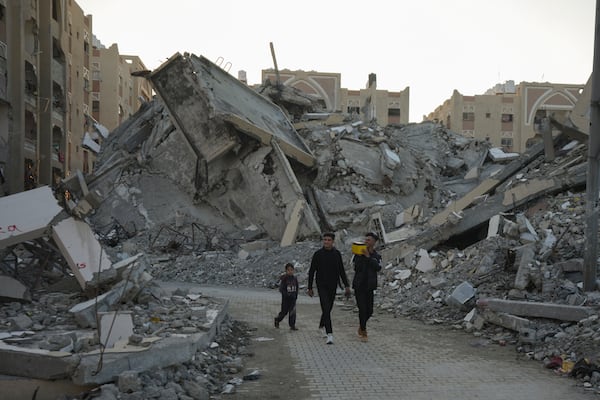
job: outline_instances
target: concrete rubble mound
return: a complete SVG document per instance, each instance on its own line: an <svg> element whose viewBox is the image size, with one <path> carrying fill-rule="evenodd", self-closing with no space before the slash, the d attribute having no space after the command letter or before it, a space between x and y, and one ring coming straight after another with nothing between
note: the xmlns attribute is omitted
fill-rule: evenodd
<svg viewBox="0 0 600 400"><path fill-rule="evenodd" d="M124 396L149 390L186 393L192 397L223 391L226 371L241 371L241 358L232 355L221 369L223 357L212 343L220 340L226 354L244 354L244 328L227 318L227 303L196 293L167 290L160 282L181 281L202 284L274 288L285 262L294 262L301 285L306 285L310 256L320 245L320 233L333 230L350 274L350 244L371 230L379 233L384 264L376 299L380 311L468 331L490 345L514 345L519 355L576 377L600 392L600 293L582 291L585 236L586 134L575 137L557 121L552 160L545 153L548 143L537 141L523 154L505 153L486 142L463 136L432 122L381 127L374 121L362 121L349 114L321 112L316 101L293 91L264 86L254 91L202 56L177 53L148 76L158 95L104 139L93 173L85 176L79 172L66 179L54 191L46 186L0 199L2 225L0 232L0 373L31 379L66 381L74 389L102 387ZM216 371L203 382L189 381L181 388L166 387L167 377L179 368Z"/></svg>

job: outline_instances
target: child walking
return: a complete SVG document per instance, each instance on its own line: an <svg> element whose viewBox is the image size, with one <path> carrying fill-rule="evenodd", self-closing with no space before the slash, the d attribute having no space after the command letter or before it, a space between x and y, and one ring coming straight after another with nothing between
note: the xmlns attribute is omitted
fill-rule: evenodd
<svg viewBox="0 0 600 400"><path fill-rule="evenodd" d="M291 330L297 330L295 325L296 321L296 303L298 292L298 281L294 274L294 265L288 262L285 266L286 273L280 277L280 281L279 290L282 294L281 309L277 317L274 318L274 324L275 328L279 328L279 324L288 313L288 321Z"/></svg>

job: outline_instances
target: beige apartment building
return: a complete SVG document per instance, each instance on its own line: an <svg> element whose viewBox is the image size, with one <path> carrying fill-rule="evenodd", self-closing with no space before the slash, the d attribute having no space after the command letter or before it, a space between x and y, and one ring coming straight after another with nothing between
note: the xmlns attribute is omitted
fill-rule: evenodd
<svg viewBox="0 0 600 400"><path fill-rule="evenodd" d="M135 56L123 56L128 67L122 76L103 74L103 81L122 82L122 90L109 93L106 98L122 96L124 105L121 119L117 118L120 110L116 105L112 106L113 113L99 114L95 119L91 108L95 98L102 98L102 88L94 92L92 86L94 74L91 70L93 55L92 15L86 15L74 0L0 0L0 170L2 174L0 195L12 194L41 185L53 185L78 170L90 172L102 139L101 133L106 134L106 129L101 129L104 118L111 124L132 114L142 101L137 99L150 97L150 86L134 81L144 81L127 74L135 68L143 68L143 63Z"/></svg>
<svg viewBox="0 0 600 400"><path fill-rule="evenodd" d="M515 85L513 81L508 81L503 84L499 84L482 95L466 96L455 90L451 98L447 100L433 112L428 115L427 120L438 121L451 130L469 137L488 140L496 147L500 147L509 152L523 152L536 141L541 139L541 128L544 117L553 115L556 119L563 120L573 109L584 88L584 84L564 84L525 82Z"/></svg>
<svg viewBox="0 0 600 400"><path fill-rule="evenodd" d="M110 131L114 129L137 111L142 104L152 99L152 88L149 81L140 77L136 78L131 75L131 72L147 70L140 57L119 54L118 45L113 43L109 48L105 48L98 40L94 40L92 63L92 101L91 105L92 109L91 116Z"/></svg>
<svg viewBox="0 0 600 400"><path fill-rule="evenodd" d="M356 115L360 119L368 122L376 120L379 125L385 126L389 124L407 124L409 119L409 106L410 90L407 86L403 91L395 92L377 89L376 73L369 75L365 89L353 90L341 88L341 74L299 70L291 71L286 69L279 72L280 83L297 89L315 98L327 112L342 112ZM274 85L277 81L277 72L273 69L262 70L262 82L268 80Z"/></svg>

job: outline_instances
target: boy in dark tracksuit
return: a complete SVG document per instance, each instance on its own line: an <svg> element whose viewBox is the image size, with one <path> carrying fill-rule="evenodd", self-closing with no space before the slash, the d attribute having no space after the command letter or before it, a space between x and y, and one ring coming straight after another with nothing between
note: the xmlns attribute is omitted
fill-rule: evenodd
<svg viewBox="0 0 600 400"><path fill-rule="evenodd" d="M274 318L274 324L276 328L279 328L279 324L288 313L288 321L291 330L297 330L295 325L296 321L296 303L298 292L298 281L294 274L294 265L288 262L285 266L286 273L281 276L279 290L282 295L281 310L277 317Z"/></svg>

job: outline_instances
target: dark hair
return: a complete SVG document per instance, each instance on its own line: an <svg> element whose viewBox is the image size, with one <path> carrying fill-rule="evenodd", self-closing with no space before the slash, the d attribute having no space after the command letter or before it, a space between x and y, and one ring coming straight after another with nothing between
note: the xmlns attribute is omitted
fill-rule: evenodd
<svg viewBox="0 0 600 400"><path fill-rule="evenodd" d="M335 238L335 234L332 232L326 232L321 236L326 237L330 237L333 241Z"/></svg>
<svg viewBox="0 0 600 400"><path fill-rule="evenodd" d="M284 268L286 271L288 267L292 267L290 268L294 269L294 265L291 263L286 263Z"/></svg>
<svg viewBox="0 0 600 400"><path fill-rule="evenodd" d="M373 232L369 232L364 235L367 237L371 237L376 241L380 240L379 239L378 235Z"/></svg>

